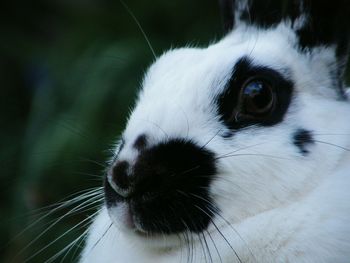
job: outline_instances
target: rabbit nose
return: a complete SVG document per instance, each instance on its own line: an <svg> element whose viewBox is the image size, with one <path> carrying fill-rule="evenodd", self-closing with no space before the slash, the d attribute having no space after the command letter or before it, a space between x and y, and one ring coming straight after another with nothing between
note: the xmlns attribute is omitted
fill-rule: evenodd
<svg viewBox="0 0 350 263"><path fill-rule="evenodd" d="M145 231L157 233L178 233L189 228L194 232L199 232L207 227L213 214L211 205L210 185L217 171L215 154L204 147L189 140L181 139L172 139L141 150L135 159L130 162L121 159L116 161L111 168L107 176L108 180L105 184L105 200L108 208L117 207L121 205L126 205ZM193 218L198 218L199 224L193 224Z"/></svg>
<svg viewBox="0 0 350 263"><path fill-rule="evenodd" d="M130 171L130 166L128 162L126 161L120 161L116 163L110 168L110 169L108 173L108 181L111 186L116 193L125 198L129 196L131 192L132 178L129 171Z"/></svg>

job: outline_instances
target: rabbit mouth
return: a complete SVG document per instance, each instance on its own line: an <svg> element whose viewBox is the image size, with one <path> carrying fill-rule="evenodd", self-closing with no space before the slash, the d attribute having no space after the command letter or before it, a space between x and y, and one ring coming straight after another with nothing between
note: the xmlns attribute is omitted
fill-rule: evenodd
<svg viewBox="0 0 350 263"><path fill-rule="evenodd" d="M144 229L139 220L136 216L134 211L132 210L130 205L129 202L123 201L125 202L119 202L118 205L114 206L108 208L109 215L113 223L118 226L121 230L128 232L132 232L135 234L140 237L149 237L153 234L148 231Z"/></svg>
<svg viewBox="0 0 350 263"><path fill-rule="evenodd" d="M214 154L190 141L175 139L157 145L146 150L141 151L136 161L132 167L124 161L117 160L112 166L105 181L105 198L111 219L115 223L123 226L122 228L133 231L140 236L149 236L161 234L177 234L185 231L202 232L208 227L214 215L216 208L213 204L209 190L211 182L216 174L216 168Z"/></svg>

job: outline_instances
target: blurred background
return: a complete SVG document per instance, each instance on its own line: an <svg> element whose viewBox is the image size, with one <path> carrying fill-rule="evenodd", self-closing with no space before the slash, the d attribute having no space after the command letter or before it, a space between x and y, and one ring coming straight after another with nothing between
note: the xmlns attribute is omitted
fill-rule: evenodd
<svg viewBox="0 0 350 263"><path fill-rule="evenodd" d="M50 209L38 210L43 207L51 205L76 192L101 186L105 163L110 156L109 150L124 127L126 118L132 105L143 74L153 60L152 53L132 16L118 0L31 0L13 0L0 3L0 140L0 262L49 262L73 262L80 248L69 250L66 256L53 257L85 230L79 226L66 233L93 212L94 208L62 218L63 214L70 213L72 206L47 214ZM172 47L179 47L186 44L204 45L221 36L221 24L217 2L194 0L163 1L159 0L147 1L125 0L126 4L137 18L148 37L157 55Z"/></svg>

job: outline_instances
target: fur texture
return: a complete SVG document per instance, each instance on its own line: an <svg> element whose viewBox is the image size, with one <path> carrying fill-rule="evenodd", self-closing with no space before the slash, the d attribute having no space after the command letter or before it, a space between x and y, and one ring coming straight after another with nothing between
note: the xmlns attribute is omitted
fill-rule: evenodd
<svg viewBox="0 0 350 263"><path fill-rule="evenodd" d="M122 136L124 146L117 145L115 159L110 166L122 161L133 167L138 166L140 157L148 150L175 139L189 141L214 155L216 172L206 190L211 203L218 213L210 217L210 223L199 231L172 231L151 235L144 228L142 217L130 212L130 200L126 199L104 206L92 223L80 263L99 262L107 263L130 262L322 262L349 262L350 258L350 121L350 106L339 86L343 81L342 76L344 53L340 60L337 43L319 42L314 46L301 46L299 31L313 12L302 12L292 21L290 16L261 27L255 23L239 22L237 13L249 8L249 1L243 1L233 9L236 15L226 15L236 21L234 28L220 41L205 48L186 48L171 50L162 55L150 68L145 76L137 102ZM248 58L252 67L267 68L292 85L289 104L280 120L270 125L263 125L259 122L239 127L227 125L220 114L218 99L228 88L235 67L242 58ZM111 190L126 196L131 193L121 192L111 172L105 179ZM124 176L130 176L134 172L131 167ZM174 213L174 220L181 220L180 214ZM183 163L180 151L178 155L179 165ZM191 218L195 223L200 216ZM157 186L158 180L151 183ZM170 200L171 205L177 200Z"/></svg>

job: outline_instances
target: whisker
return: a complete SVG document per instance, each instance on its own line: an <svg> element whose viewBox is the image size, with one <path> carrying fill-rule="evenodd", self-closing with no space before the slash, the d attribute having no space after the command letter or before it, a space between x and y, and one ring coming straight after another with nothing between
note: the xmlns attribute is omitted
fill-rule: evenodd
<svg viewBox="0 0 350 263"><path fill-rule="evenodd" d="M350 149L345 147L341 146L328 142L318 140L314 140L314 142L323 144L335 147L346 151L350 151Z"/></svg>
<svg viewBox="0 0 350 263"><path fill-rule="evenodd" d="M11 242L16 239L20 236L26 231L34 226L46 218L58 211L73 204L96 195L101 194L102 187L98 187L100 188L93 188L91 191L91 188L86 190L80 191L71 195L70 196L55 204L44 207L37 210L38 211L49 209L52 207L56 207L54 208L48 212L44 211L38 214L38 215L43 214L45 214L27 226L21 231L12 238L10 242ZM73 196L77 195L78 193L79 194L78 196L69 200L65 201L62 201Z"/></svg>
<svg viewBox="0 0 350 263"><path fill-rule="evenodd" d="M70 251L75 245L79 240L84 240L84 236L87 235L88 231L88 229L85 230L85 231L74 240L65 247L60 251L51 257L47 260L46 259L45 263L49 263L52 262L60 256L65 252L65 254L61 261L59 262L64 262L64 260L67 256Z"/></svg>
<svg viewBox="0 0 350 263"><path fill-rule="evenodd" d="M164 130L165 129L162 129L159 125L152 121L145 119L140 119L140 118L136 120L141 121L143 121L149 123L157 128L165 135L168 140L169 136Z"/></svg>
<svg viewBox="0 0 350 263"><path fill-rule="evenodd" d="M108 166L104 163L99 162L95 160L92 160L88 158L82 157L78 158L82 161L91 162L89 163L95 164L103 168L104 169L108 168L106 167Z"/></svg>
<svg viewBox="0 0 350 263"><path fill-rule="evenodd" d="M122 0L119 0L124 7L133 19L137 25L141 32L149 47L151 51L154 58L155 60L156 58L156 54L146 34L139 22L135 15L134 14L130 9L126 3Z"/></svg>
<svg viewBox="0 0 350 263"><path fill-rule="evenodd" d="M97 174L93 174L84 172L75 172L72 174L80 175L89 176L95 179L102 180L103 178L103 176Z"/></svg>
<svg viewBox="0 0 350 263"><path fill-rule="evenodd" d="M350 136L350 134L348 133L313 133L314 136Z"/></svg>
<svg viewBox="0 0 350 263"><path fill-rule="evenodd" d="M224 157L224 156L233 154L238 152L244 150L256 147L257 146L259 146L265 143L258 143L260 144L256 144L243 147L237 149L231 152L224 154L218 157L221 158L219 157Z"/></svg>
<svg viewBox="0 0 350 263"><path fill-rule="evenodd" d="M91 253L92 251L105 236L111 227L112 227L113 223L110 223L110 224L106 230L101 236L95 243L92 247L88 253Z"/></svg>
<svg viewBox="0 0 350 263"><path fill-rule="evenodd" d="M203 255L205 260L206 263L207 261L207 254L206 254L202 239L201 238L199 234L197 234L199 240L202 250Z"/></svg>
<svg viewBox="0 0 350 263"><path fill-rule="evenodd" d="M208 253L209 258L211 263L213 263L213 259L211 254L210 249L207 242L206 238L203 232L201 232L201 234L203 238L206 250Z"/></svg>
<svg viewBox="0 0 350 263"><path fill-rule="evenodd" d="M202 149L206 147L218 134L223 130L221 129L219 129L218 132L215 133L214 136L213 136L199 149Z"/></svg>
<svg viewBox="0 0 350 263"><path fill-rule="evenodd" d="M240 263L242 263L241 259L240 258L235 250L227 239L224 235L219 229L212 219L211 220L211 216L205 211L201 208L199 206L195 205L195 207L204 213L210 218L211 222L214 226L218 232L229 246L234 253L237 258L238 259Z"/></svg>
<svg viewBox="0 0 350 263"><path fill-rule="evenodd" d="M221 263L222 263L222 259L218 249L215 243L215 242L212 237L209 231L207 229L206 231L207 235L208 235L212 242L219 258Z"/></svg>
<svg viewBox="0 0 350 263"><path fill-rule="evenodd" d="M189 135L190 127L189 120L187 115L183 108L182 109L181 105L174 101L172 102L175 104L176 104L185 117L187 126L187 132L186 137L187 139Z"/></svg>
<svg viewBox="0 0 350 263"><path fill-rule="evenodd" d="M42 248L25 260L24 263L25 263L32 259L36 256L38 255L49 247L53 244L55 243L67 234L71 232L73 230L82 225L86 225L85 222L91 219L94 215L98 213L98 211L92 215L83 220L74 226L72 227L64 233L52 241L47 245Z"/></svg>
<svg viewBox="0 0 350 263"><path fill-rule="evenodd" d="M252 251L248 245L248 244L243 238L238 231L234 228L230 222L226 219L218 212L216 213L214 213L218 216L234 231L237 236L241 239L248 249L252 257L254 258L255 262L258 262Z"/></svg>
<svg viewBox="0 0 350 263"><path fill-rule="evenodd" d="M215 158L216 160L221 159L232 157L243 156L256 156L269 158L276 159L286 160L290 160L292 159L288 158L276 156L264 154L231 154L233 155L228 155L220 157Z"/></svg>
<svg viewBox="0 0 350 263"><path fill-rule="evenodd" d="M70 215L79 211L95 203L100 202L103 200L101 199L102 198L98 199L97 198L99 197L94 197L90 200L85 201L67 212L67 213L60 217L58 219L42 232L35 238L23 248L18 252L16 256L18 256L20 255L28 248L46 233L51 229L65 218ZM92 200L95 200L96 198L98 200L91 203ZM90 201L90 205L89 203Z"/></svg>
<svg viewBox="0 0 350 263"><path fill-rule="evenodd" d="M257 262L258 262L252 251L248 245L248 244L239 233L232 225L227 219L225 219L214 205L214 204L207 199L197 195L191 193L191 195L206 202L210 206L208 207L212 213L220 217L235 233L243 242L247 247L251 255L255 260Z"/></svg>

